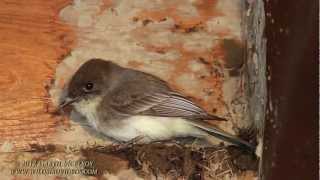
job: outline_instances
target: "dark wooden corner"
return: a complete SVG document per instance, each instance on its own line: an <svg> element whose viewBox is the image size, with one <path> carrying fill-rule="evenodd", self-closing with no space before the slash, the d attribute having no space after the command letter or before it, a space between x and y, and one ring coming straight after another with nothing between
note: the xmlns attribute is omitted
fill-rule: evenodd
<svg viewBox="0 0 320 180"><path fill-rule="evenodd" d="M318 82L318 72L319 62L318 57L319 28L318 24L319 6L318 1L314 0L297 0L293 1L287 0L273 0L271 1L265 1L266 13L266 22L267 54L268 74L271 78L268 82L269 103L264 142L265 142L263 170L263 179L268 180L283 180L287 179L294 180L314 180L319 179L318 156L319 109L318 104L319 97Z"/></svg>

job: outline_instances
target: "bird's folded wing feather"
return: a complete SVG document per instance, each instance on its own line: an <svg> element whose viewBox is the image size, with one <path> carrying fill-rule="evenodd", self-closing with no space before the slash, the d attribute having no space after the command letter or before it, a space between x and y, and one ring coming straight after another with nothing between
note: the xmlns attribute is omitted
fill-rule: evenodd
<svg viewBox="0 0 320 180"><path fill-rule="evenodd" d="M163 116L170 117L182 117L189 118L187 117L193 118L206 116L207 114L205 111L193 103L193 102L178 94L173 92L170 92L170 93L167 97L157 104L153 106L147 110L142 112L142 114L151 115Z"/></svg>
<svg viewBox="0 0 320 180"><path fill-rule="evenodd" d="M208 114L202 109L191 101L179 94L175 92L171 91L149 92L138 93L134 92L126 92L126 95L122 102L119 98L111 103L112 107L118 111L122 113L133 115L148 115L152 116L173 117L182 117L188 119L209 119L207 120L214 119L221 120L222 118ZM124 97L122 93L122 97Z"/></svg>

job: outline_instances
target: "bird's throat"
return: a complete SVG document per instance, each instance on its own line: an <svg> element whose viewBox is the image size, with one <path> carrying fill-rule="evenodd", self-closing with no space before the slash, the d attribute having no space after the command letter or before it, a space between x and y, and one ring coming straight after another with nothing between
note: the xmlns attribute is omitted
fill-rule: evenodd
<svg viewBox="0 0 320 180"><path fill-rule="evenodd" d="M91 126L96 129L97 129L99 123L97 111L97 107L100 105L102 98L96 97L97 98L83 99L78 101L74 103L73 104L74 107L77 112L78 112L86 118Z"/></svg>

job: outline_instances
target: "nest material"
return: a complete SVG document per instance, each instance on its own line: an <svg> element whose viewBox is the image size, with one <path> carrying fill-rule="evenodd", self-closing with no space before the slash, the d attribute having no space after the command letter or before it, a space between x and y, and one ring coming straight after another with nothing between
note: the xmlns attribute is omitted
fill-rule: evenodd
<svg viewBox="0 0 320 180"><path fill-rule="evenodd" d="M116 173L120 167L116 162L128 162L125 166L134 169L138 175L144 179L151 179L155 177L162 179L190 179L194 180L207 179L213 180L224 179L230 179L238 176L248 171L257 171L258 162L257 158L252 154L246 153L235 147L223 147L219 146L211 147L200 147L188 146L175 143L166 143L156 142L158 143L144 144L116 145L94 147L82 149L82 154L89 160L94 160L96 163L96 167L101 174L108 172L109 173Z"/></svg>

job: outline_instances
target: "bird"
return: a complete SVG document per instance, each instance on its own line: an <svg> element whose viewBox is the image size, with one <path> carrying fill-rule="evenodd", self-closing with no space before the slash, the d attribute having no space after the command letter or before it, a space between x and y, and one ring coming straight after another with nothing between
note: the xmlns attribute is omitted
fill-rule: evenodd
<svg viewBox="0 0 320 180"><path fill-rule="evenodd" d="M67 106L72 106L72 108L86 118L90 127L108 137L120 142L127 142L139 137L143 137L142 140L145 143L156 141L168 140L181 137L192 137L205 139L216 138L249 151L254 151L255 147L246 141L234 135L232 135L218 128L207 122L209 120L225 121L226 119L206 112L205 110L181 93L171 88L168 83L156 76L145 72L121 66L112 61L97 58L93 58L83 63L71 78L66 88L66 93L61 99L58 109L62 109Z"/></svg>

